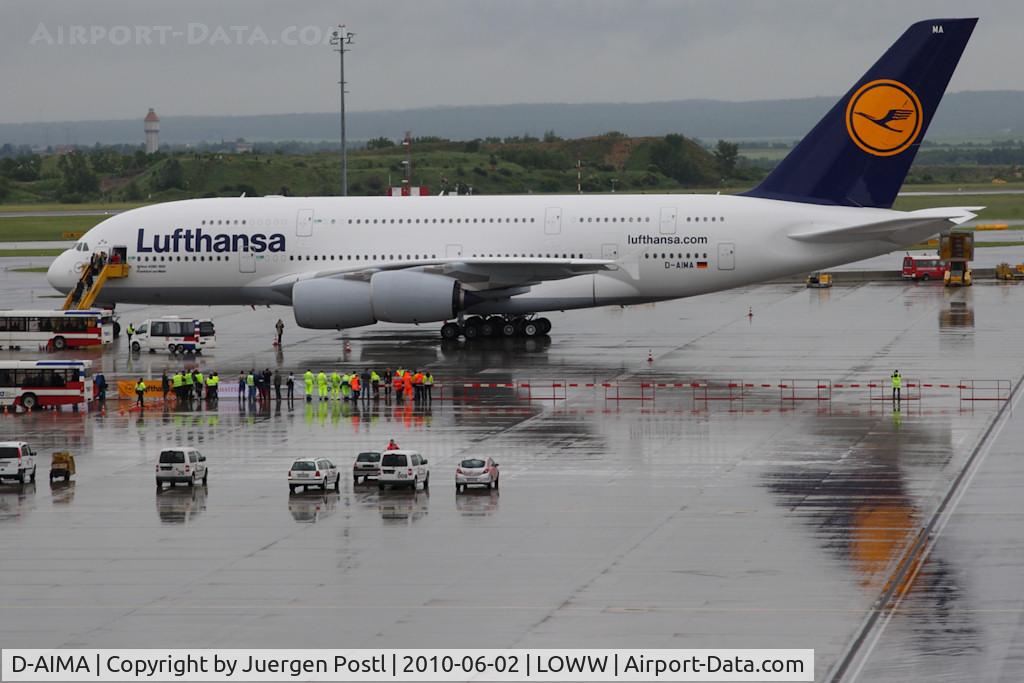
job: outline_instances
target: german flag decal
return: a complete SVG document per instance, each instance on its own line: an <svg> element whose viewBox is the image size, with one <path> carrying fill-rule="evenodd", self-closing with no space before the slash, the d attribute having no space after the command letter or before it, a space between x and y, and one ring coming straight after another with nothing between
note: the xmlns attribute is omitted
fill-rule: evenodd
<svg viewBox="0 0 1024 683"><path fill-rule="evenodd" d="M699 269L707 269L708 267L708 262L704 261L698 261L695 266Z"/></svg>

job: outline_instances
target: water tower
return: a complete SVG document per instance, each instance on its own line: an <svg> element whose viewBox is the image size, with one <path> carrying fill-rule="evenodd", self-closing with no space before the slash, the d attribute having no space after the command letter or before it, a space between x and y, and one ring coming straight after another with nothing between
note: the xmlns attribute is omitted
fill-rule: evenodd
<svg viewBox="0 0 1024 683"><path fill-rule="evenodd" d="M144 120L146 143L146 153L151 154L158 151L159 118L156 114L153 108L150 108Z"/></svg>

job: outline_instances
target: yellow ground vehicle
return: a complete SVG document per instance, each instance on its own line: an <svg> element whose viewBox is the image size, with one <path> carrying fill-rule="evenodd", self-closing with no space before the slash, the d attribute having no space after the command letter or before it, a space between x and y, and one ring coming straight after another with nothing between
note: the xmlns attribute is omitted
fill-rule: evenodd
<svg viewBox="0 0 1024 683"><path fill-rule="evenodd" d="M51 482L58 478L62 478L64 482L68 482L71 476L76 473L76 465L74 455L69 452L63 451L53 452L49 477Z"/></svg>
<svg viewBox="0 0 1024 683"><path fill-rule="evenodd" d="M944 280L945 286L949 287L956 286L971 286L972 282L972 276L971 271L966 262L960 261L954 261L950 263L950 269L945 273Z"/></svg>
<svg viewBox="0 0 1024 683"><path fill-rule="evenodd" d="M833 274L816 271L809 275L806 280L806 286L809 288L828 288L832 287L833 281Z"/></svg>
<svg viewBox="0 0 1024 683"><path fill-rule="evenodd" d="M1024 264L1018 264L1014 266L1011 266L1007 263L999 263L996 268L996 278L1000 280L1020 280L1024 279Z"/></svg>

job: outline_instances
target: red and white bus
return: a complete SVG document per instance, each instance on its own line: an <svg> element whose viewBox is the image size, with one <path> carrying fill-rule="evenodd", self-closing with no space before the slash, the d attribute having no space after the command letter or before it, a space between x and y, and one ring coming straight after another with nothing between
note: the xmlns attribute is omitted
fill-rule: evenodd
<svg viewBox="0 0 1024 683"><path fill-rule="evenodd" d="M97 347L111 344L115 335L115 323L112 311L98 309L76 310L0 310L0 347L37 350L42 347L59 351L69 348Z"/></svg>
<svg viewBox="0 0 1024 683"><path fill-rule="evenodd" d="M903 279L924 280L943 280L948 267L947 263L936 257L915 257L907 254L903 259L902 274Z"/></svg>
<svg viewBox="0 0 1024 683"><path fill-rule="evenodd" d="M94 388L90 361L74 360L44 360L40 361L0 361L0 406L20 406L28 410L39 406L46 407L81 404L91 402L94 397Z"/></svg>

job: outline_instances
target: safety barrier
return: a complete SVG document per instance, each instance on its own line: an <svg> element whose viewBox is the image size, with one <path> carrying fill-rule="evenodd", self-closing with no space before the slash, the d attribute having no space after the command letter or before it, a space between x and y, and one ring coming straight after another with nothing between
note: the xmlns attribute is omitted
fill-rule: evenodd
<svg viewBox="0 0 1024 683"><path fill-rule="evenodd" d="M960 391L960 401L1008 401L1012 392L1012 386L1009 380L960 380L958 387Z"/></svg>
<svg viewBox="0 0 1024 683"><path fill-rule="evenodd" d="M921 391L923 387L946 389L952 389L958 385L948 383L944 384L924 383L918 380L904 377L902 383L899 394L899 401L918 401L922 399ZM891 379L872 381L866 384L869 390L869 399L875 401L891 401L896 400L892 387Z"/></svg>
<svg viewBox="0 0 1024 683"><path fill-rule="evenodd" d="M830 380L820 379L790 379L779 382L780 401L830 401L832 397L832 384Z"/></svg>

